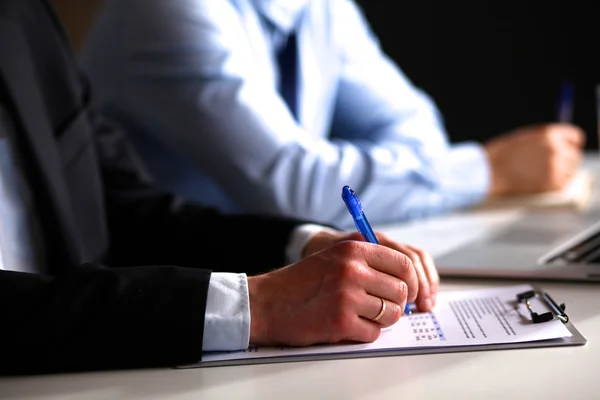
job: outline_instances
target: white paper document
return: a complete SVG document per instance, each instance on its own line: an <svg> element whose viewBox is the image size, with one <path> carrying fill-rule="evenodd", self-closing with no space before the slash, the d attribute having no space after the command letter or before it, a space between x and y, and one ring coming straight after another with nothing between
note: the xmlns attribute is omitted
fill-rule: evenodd
<svg viewBox="0 0 600 400"><path fill-rule="evenodd" d="M517 196L510 196L502 198L491 199L484 202L475 208L482 209L507 208L517 207L538 208L558 208L556 207L579 209L584 209L589 205L593 190L594 180L594 176L592 172L587 170L579 170L568 184L561 190L529 195Z"/></svg>
<svg viewBox="0 0 600 400"><path fill-rule="evenodd" d="M546 340L572 336L569 330L558 318L547 322L533 324L525 304L517 303L516 294L534 289L528 285L476 290L442 292L438 294L435 309L429 313L414 313L403 317L392 327L382 330L380 338L373 343L361 344L322 345L298 348L290 347L263 347L251 346L246 351L209 353L204 355L201 364L217 361L302 356L342 353L372 352L404 349L488 345ZM547 305L536 296L530 302L533 311L539 314L549 311Z"/></svg>

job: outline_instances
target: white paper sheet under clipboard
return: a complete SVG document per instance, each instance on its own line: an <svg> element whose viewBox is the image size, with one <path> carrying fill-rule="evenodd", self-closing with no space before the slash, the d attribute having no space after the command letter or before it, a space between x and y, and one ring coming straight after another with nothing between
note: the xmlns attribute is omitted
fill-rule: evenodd
<svg viewBox="0 0 600 400"><path fill-rule="evenodd" d="M570 322L564 323L557 318L541 323L534 323L526 304L517 300L518 294L537 289L529 285L514 286L485 289L439 292L435 309L429 313L416 313L402 317L398 323L391 327L383 330L379 339L372 343L354 344L323 345L304 347L264 347L250 346L246 351L208 353L203 356L203 361L177 368L191 368L333 359L388 356L470 351L579 345L584 345L587 341ZM529 299L530 310L540 313L553 311L543 299L537 296Z"/></svg>

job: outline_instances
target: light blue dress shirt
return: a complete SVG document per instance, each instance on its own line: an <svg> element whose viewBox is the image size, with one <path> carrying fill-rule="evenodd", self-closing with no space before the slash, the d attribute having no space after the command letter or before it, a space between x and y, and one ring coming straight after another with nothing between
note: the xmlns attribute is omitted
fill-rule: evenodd
<svg viewBox="0 0 600 400"><path fill-rule="evenodd" d="M349 184L358 193L372 223L379 224L422 217L476 204L486 196L491 178L483 147L474 143L450 145L434 102L410 83L401 71L381 50L357 5L350 0L108 0L89 38L82 61L109 113L137 133L133 138L161 187L225 210L282 214L348 227L353 224L339 195L342 187ZM286 34L294 30L298 34L298 122L293 117L279 93L276 52Z"/></svg>
<svg viewBox="0 0 600 400"><path fill-rule="evenodd" d="M44 253L44 247L39 224L38 216L35 211L31 189L23 173L21 160L12 142L15 132L13 121L0 104L0 270L8 270L29 273L44 273L46 268Z"/></svg>

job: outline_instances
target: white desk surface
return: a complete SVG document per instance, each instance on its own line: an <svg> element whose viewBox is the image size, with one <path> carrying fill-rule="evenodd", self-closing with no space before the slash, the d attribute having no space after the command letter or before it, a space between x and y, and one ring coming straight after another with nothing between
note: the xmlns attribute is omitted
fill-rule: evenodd
<svg viewBox="0 0 600 400"><path fill-rule="evenodd" d="M589 341L585 346L474 352L373 358L182 370L160 369L23 377L0 378L0 399L113 399L117 398L140 399L293 399L334 398L347 399L486 398L588 399L600 397L600 284L566 283L540 283L558 302L566 302L568 315L575 326ZM480 288L515 283L506 281L447 281L442 282L442 290ZM434 253L443 243L433 237L431 245ZM414 227L408 227L405 232L414 232ZM398 233L402 234L404 228L398 228Z"/></svg>

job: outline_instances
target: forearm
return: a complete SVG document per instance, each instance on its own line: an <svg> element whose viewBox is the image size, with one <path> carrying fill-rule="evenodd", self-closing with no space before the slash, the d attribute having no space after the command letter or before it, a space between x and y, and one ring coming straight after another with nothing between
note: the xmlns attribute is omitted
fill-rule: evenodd
<svg viewBox="0 0 600 400"><path fill-rule="evenodd" d="M247 279L245 274L212 274L207 270L195 268L161 267L106 268L95 264L85 264L62 276L56 277L0 271L0 299L3 327L0 331L0 342L9 344L0 361L0 374L29 374L108 369L139 368L181 365L200 361L203 351L246 349L249 340L250 314ZM308 238L316 231L300 231L299 235ZM301 253L301 249L294 249L291 254ZM296 245L307 241L299 238Z"/></svg>
<svg viewBox="0 0 600 400"><path fill-rule="evenodd" d="M302 222L283 218L245 215L241 216L225 215L214 209L199 207L174 196L155 189L135 153L119 131L109 125L98 115L92 114L96 128L97 149L106 193L105 204L111 239L111 265L125 265L162 264L195 267L199 265L216 265L219 271L255 273L282 266L285 262L285 248L290 232ZM211 252L203 252L198 250L200 244ZM231 252L231 243L236 244L237 252Z"/></svg>
<svg viewBox="0 0 600 400"><path fill-rule="evenodd" d="M224 215L215 210L198 207L190 204L180 204L161 201L153 206L148 206L149 199L136 205L120 205L117 210L110 211L113 262L118 265L164 264L194 267L205 264L214 266L216 272L230 272L260 273L285 265L285 248L290 232L300 223L292 220L273 217ZM231 251L233 245L236 250Z"/></svg>
<svg viewBox="0 0 600 400"><path fill-rule="evenodd" d="M23 374L89 370L171 366L199 361L201 357L204 315L210 272L205 270L169 267L154 267L109 269L88 263L61 277L51 277L0 271L0 301L3 321L0 338L9 347L0 360L0 369L2 374Z"/></svg>
<svg viewBox="0 0 600 400"><path fill-rule="evenodd" d="M398 187L397 195L403 200L396 203L397 211L401 218L407 220L435 215L476 205L483 201L488 195L491 182L491 173L487 158L480 145L473 143L466 143L450 147L447 151L439 153L436 157L427 162L406 177L406 184Z"/></svg>
<svg viewBox="0 0 600 400"><path fill-rule="evenodd" d="M447 152L454 151L445 145L421 143L403 134L397 136L405 139L387 139L375 142L342 139L309 141L306 134L284 115L259 118L263 113L261 104L236 104L233 93L219 92L219 104L228 104L227 118L219 112L208 119L202 112L186 114L160 121L173 125L173 133L187 130L179 122L191 119L189 126L205 127L209 135L171 135L171 145L194 150L195 157L206 172L221 181L223 187L249 212L283 215L346 227L352 224L338 192L346 183L359 191L373 223L400 221L419 215L429 215L475 204L485 196L486 187L485 178L477 178L473 184L465 177L466 171L475 171L475 175L484 175L488 165L482 159L465 169L458 160L447 161ZM177 96L154 95L153 99L169 99L178 104ZM241 127L235 121L253 121ZM163 100L155 100L150 103L156 107ZM396 127L392 126L386 129L390 132ZM409 129L404 125L397 129ZM155 111L156 119L160 113ZM389 133L381 136L393 136Z"/></svg>
<svg viewBox="0 0 600 400"><path fill-rule="evenodd" d="M368 212L370 222L379 224L400 221L442 213L478 204L487 196L490 177L489 167L486 156L480 146L473 144L449 147L432 158L425 158L409 145L370 145L356 146L351 143L340 141L321 147L320 157L306 157L306 150L299 146L289 151L268 177L274 177L263 184L274 191L276 206L270 207L288 215L303 215L313 219L346 228L351 227L353 223L340 197L341 189L344 185L349 185L360 194L363 205ZM289 183L285 190L278 190L284 185L275 178L285 176ZM259 207L268 200L256 199L255 207Z"/></svg>

